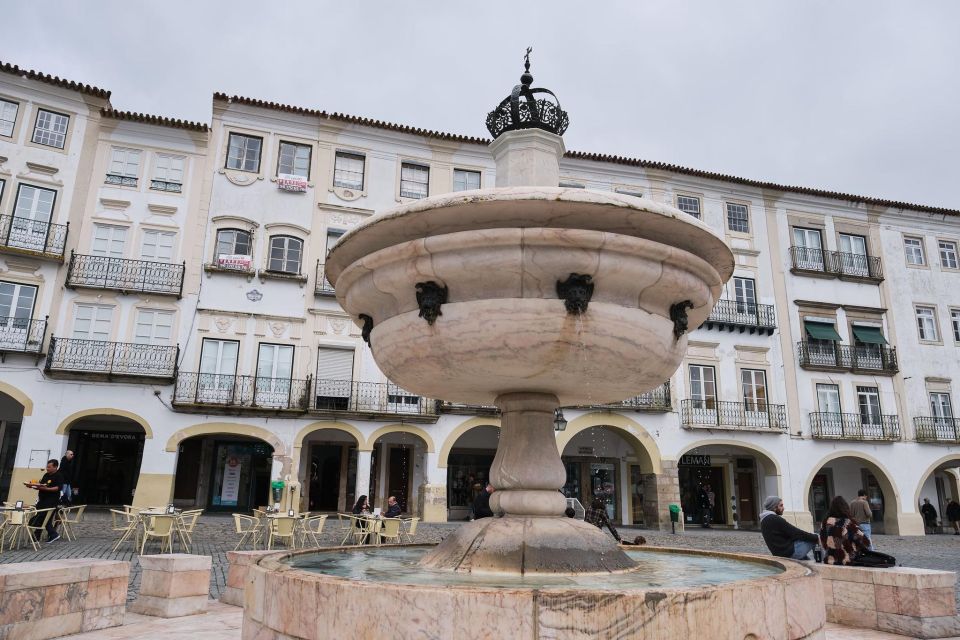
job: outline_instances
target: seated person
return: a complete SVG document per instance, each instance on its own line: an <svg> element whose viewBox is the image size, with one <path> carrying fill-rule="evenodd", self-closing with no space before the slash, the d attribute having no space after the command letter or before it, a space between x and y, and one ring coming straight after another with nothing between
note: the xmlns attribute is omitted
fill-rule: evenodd
<svg viewBox="0 0 960 640"><path fill-rule="evenodd" d="M621 537L607 515L605 504L601 498L593 498L590 508L585 509L584 521L594 525L601 529L606 526L618 543L621 542Z"/></svg>
<svg viewBox="0 0 960 640"><path fill-rule="evenodd" d="M388 518L396 518L400 517L401 513L401 509L399 504L394 496L389 496L387 503L387 509L383 516L383 517Z"/></svg>
<svg viewBox="0 0 960 640"><path fill-rule="evenodd" d="M491 484L487 484L485 490L480 492L477 496L473 504L474 519L478 519L490 517L494 515L490 507L490 496L493 492L494 488Z"/></svg>
<svg viewBox="0 0 960 640"><path fill-rule="evenodd" d="M850 506L842 496L836 496L831 503L826 517L821 524L819 538L824 551L823 564L847 565L862 552L869 549L871 545L870 539L865 535L851 515Z"/></svg>
<svg viewBox="0 0 960 640"><path fill-rule="evenodd" d="M807 559L810 552L819 541L817 535L802 530L792 525L783 518L784 506L783 501L777 496L768 496L763 505L764 509L760 515L760 528L764 541L771 553L775 556L798 560Z"/></svg>

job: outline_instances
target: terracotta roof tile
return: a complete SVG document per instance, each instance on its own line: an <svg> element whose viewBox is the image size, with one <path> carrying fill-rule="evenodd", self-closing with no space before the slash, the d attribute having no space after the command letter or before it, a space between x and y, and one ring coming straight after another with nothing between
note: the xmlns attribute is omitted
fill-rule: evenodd
<svg viewBox="0 0 960 640"><path fill-rule="evenodd" d="M209 132L209 124L177 119L147 114L125 111L120 111L112 109L101 109L101 115L106 118L136 122L200 132Z"/></svg>
<svg viewBox="0 0 960 640"><path fill-rule="evenodd" d="M0 72L16 75L77 91L82 93L109 100L111 92L91 85L80 83L32 70L22 69L18 66L0 61Z"/></svg>

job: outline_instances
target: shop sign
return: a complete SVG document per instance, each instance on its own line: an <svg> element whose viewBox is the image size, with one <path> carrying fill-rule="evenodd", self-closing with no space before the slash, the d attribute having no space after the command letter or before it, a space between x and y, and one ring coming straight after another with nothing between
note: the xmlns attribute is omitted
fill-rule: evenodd
<svg viewBox="0 0 960 640"><path fill-rule="evenodd" d="M278 174L277 181L278 188L282 190L294 192L306 192L308 184L306 178L297 175L287 174Z"/></svg>
<svg viewBox="0 0 960 640"><path fill-rule="evenodd" d="M594 455L594 448L592 447L582 446L578 448L578 455Z"/></svg>
<svg viewBox="0 0 960 640"><path fill-rule="evenodd" d="M224 269L232 269L244 271L250 271L252 264L252 257L248 255L232 254L220 254L217 259L217 266Z"/></svg>
<svg viewBox="0 0 960 640"><path fill-rule="evenodd" d="M222 482L222 487L220 499L220 505L229 506L236 506L238 499L241 465L240 459L236 456L228 456L225 464Z"/></svg>
<svg viewBox="0 0 960 640"><path fill-rule="evenodd" d="M679 466L707 467L711 466L711 455L689 455L682 455L679 461Z"/></svg>
<svg viewBox="0 0 960 640"><path fill-rule="evenodd" d="M83 437L91 439L118 440L136 441L141 438L135 434L104 432L85 432Z"/></svg>

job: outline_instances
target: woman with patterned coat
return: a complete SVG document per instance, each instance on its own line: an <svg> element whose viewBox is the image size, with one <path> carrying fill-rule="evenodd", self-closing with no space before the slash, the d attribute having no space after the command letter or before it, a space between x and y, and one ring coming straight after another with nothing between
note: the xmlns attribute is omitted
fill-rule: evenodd
<svg viewBox="0 0 960 640"><path fill-rule="evenodd" d="M870 539L865 535L851 515L849 504L842 496L837 496L832 501L826 518L821 525L819 534L820 542L824 552L823 564L848 565L862 552L868 550L871 545Z"/></svg>

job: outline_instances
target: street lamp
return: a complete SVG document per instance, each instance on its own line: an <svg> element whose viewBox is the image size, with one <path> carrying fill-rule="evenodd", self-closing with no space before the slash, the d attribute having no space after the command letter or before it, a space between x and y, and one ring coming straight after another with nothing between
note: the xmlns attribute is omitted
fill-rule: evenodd
<svg viewBox="0 0 960 640"><path fill-rule="evenodd" d="M557 408L555 411L555 417L554 421L555 431L560 432L564 431L567 425L567 421L564 416L561 408Z"/></svg>

